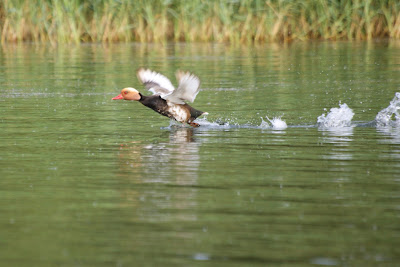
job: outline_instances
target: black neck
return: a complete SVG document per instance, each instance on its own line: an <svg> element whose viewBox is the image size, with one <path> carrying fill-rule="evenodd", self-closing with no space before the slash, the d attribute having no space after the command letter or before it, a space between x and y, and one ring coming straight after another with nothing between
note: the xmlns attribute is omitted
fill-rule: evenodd
<svg viewBox="0 0 400 267"><path fill-rule="evenodd" d="M139 92L140 99L139 100L141 103L144 99L145 100L146 97L148 97L143 95Z"/></svg>

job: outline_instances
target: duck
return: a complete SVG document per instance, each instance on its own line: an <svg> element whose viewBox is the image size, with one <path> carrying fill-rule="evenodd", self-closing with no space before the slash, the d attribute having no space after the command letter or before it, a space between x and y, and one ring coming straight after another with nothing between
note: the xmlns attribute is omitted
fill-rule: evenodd
<svg viewBox="0 0 400 267"><path fill-rule="evenodd" d="M174 87L169 79L160 73L144 68L140 68L137 72L138 79L152 95L147 96L140 93L137 89L130 87L123 88L118 96L112 98L112 100L119 100L138 101L145 106L168 118L173 119L183 124L187 124L193 127L198 127L201 125L193 121L201 115L205 115L209 113L194 108L185 102L191 102L193 103L200 89L200 79L195 75L187 71L178 70L176 73L176 77L178 84L177 88Z"/></svg>

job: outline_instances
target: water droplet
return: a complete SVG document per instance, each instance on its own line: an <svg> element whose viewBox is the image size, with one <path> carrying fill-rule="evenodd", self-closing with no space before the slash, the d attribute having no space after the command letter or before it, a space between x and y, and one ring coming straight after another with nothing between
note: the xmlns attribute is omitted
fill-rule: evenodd
<svg viewBox="0 0 400 267"><path fill-rule="evenodd" d="M208 254L204 253L196 253L193 255L193 259L196 260L209 260L210 258L210 256Z"/></svg>
<svg viewBox="0 0 400 267"><path fill-rule="evenodd" d="M337 265L339 264L337 260L331 258L319 257L317 258L311 259L311 264L322 265L330 266Z"/></svg>

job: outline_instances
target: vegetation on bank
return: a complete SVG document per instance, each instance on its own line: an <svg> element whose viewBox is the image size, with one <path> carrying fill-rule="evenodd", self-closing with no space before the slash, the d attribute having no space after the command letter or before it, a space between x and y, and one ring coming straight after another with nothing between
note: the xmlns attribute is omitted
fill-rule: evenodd
<svg viewBox="0 0 400 267"><path fill-rule="evenodd" d="M400 39L400 1L396 0L214 0L75 0L1 0L0 5L0 36L2 42L18 42L27 41L61 43L137 41L146 42L182 41L191 42L226 42L239 43L317 39L342 40L385 38L393 38Z"/></svg>

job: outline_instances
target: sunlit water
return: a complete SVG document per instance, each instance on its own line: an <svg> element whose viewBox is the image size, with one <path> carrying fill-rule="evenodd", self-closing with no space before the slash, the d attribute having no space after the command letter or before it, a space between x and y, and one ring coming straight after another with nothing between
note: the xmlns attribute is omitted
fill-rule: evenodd
<svg viewBox="0 0 400 267"><path fill-rule="evenodd" d="M207 44L143 45L138 44L65 46L6 45L0 49L0 184L0 262L5 266L190 266L202 264L221 266L291 266L326 265L349 266L397 266L400 261L400 176L399 75L400 45L394 42L336 43L300 43L289 45L268 44L264 46L240 47ZM191 70L201 78L202 88L193 106L210 114L197 120L200 128L191 128L169 120L135 102L110 100L124 87L132 86L146 93L136 79L135 71L142 66L157 70L172 78L176 69Z"/></svg>

